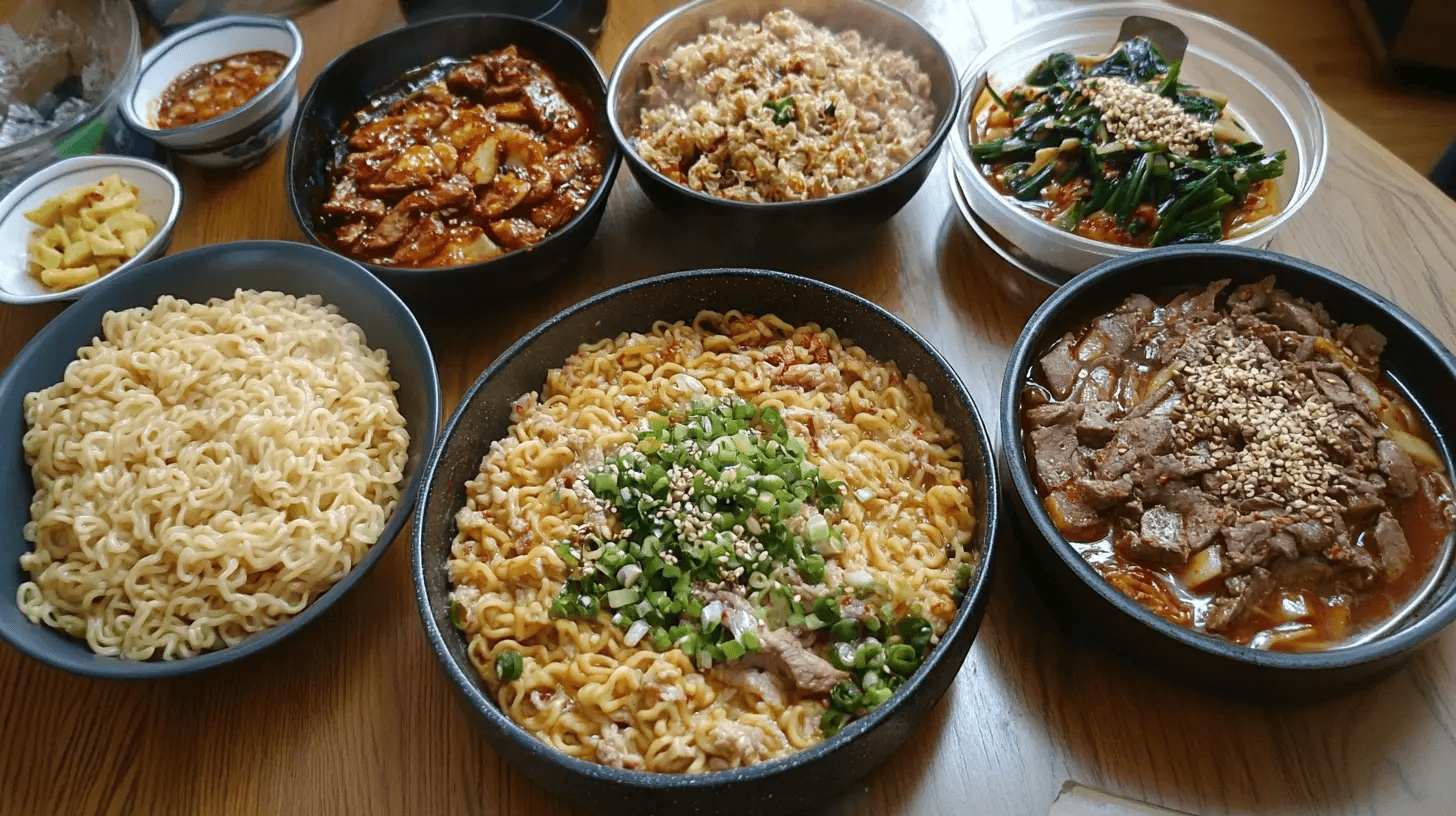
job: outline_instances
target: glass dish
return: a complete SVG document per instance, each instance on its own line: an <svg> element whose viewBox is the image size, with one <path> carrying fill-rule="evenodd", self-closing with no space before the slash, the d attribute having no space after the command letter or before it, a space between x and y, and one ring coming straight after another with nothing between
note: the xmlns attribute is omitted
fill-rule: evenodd
<svg viewBox="0 0 1456 816"><path fill-rule="evenodd" d="M117 103L122 89L131 82L140 60L140 44L137 18L128 0L24 0L5 22L19 37L30 37L46 30L47 23L60 15L84 33L84 38L69 42L66 49L70 64L81 67L79 77L69 77L58 87L83 86L84 108L79 116L0 149L0 193L9 189L26 174L55 159L92 153L121 136L122 125L117 114ZM62 78L40 70L31 82L38 85L17 90L14 97L28 104Z"/></svg>
<svg viewBox="0 0 1456 816"><path fill-rule="evenodd" d="M1323 172L1327 151L1327 133L1320 105L1307 83L1278 55L1249 36L1213 18L1161 5L1125 3L1080 8L1027 21L1006 39L985 49L965 72L961 106L950 138L955 172L970 207L994 231L1042 266L1064 273L1063 279L1046 281L1055 285L1102 261L1134 254L1142 249L1099 242L1059 229L1005 199L979 170L969 154L971 113L989 77L998 91L1018 83L1048 54L1062 50L1077 55L1106 53L1114 46L1123 19L1135 15L1150 16L1179 26L1190 41L1180 74L1185 81L1226 94L1230 104L1270 153L1282 149L1289 151L1285 172L1278 182L1282 209L1257 229L1218 244L1264 248L1311 196Z"/></svg>

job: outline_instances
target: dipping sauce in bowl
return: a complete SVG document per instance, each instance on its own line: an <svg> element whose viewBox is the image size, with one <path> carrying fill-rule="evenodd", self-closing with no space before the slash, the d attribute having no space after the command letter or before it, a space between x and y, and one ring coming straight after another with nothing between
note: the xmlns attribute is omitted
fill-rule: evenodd
<svg viewBox="0 0 1456 816"><path fill-rule="evenodd" d="M1055 227L1097 241L1133 247L1218 241L1256 230L1280 209L1276 179L1283 174L1287 151L1268 153L1218 90L1201 88L1179 79L1181 63L1165 61L1151 41L1137 36L1102 56L1053 52L1017 84L998 93L989 82L973 109L970 153L982 173L1005 199Z"/></svg>
<svg viewBox="0 0 1456 816"><path fill-rule="evenodd" d="M583 89L559 78L546 64L512 45L467 59L446 58L405 75L402 98L397 90L383 93L344 123L342 150L331 169L331 196L320 206L320 235L336 250L349 257L384 266L445 267L479 262L539 243L575 218L601 183L605 172L603 141L594 131L595 114Z"/></svg>
<svg viewBox="0 0 1456 816"><path fill-rule="evenodd" d="M1160 303L1138 294L1057 341L1035 366L1022 391L1022 435L1043 505L1060 533L1113 587L1171 623L1259 649L1306 652L1337 648L1368 640L1420 602L1438 575L1456 513L1447 464L1426 421L1383 370L1384 335L1371 326L1339 323L1322 305L1289 295L1271 277L1227 291L1227 279Z"/></svg>
<svg viewBox="0 0 1456 816"><path fill-rule="evenodd" d="M161 97L156 122L158 128L165 129L185 127L215 118L244 104L276 81L290 58L278 52L263 50L237 54L221 59L196 65L173 80Z"/></svg>

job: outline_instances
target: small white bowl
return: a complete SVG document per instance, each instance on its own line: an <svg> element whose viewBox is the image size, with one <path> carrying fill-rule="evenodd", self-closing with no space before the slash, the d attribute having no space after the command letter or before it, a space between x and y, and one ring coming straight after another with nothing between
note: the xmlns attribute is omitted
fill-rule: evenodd
<svg viewBox="0 0 1456 816"><path fill-rule="evenodd" d="M132 128L169 149L181 159L208 168L243 168L260 162L287 135L298 108L297 71L304 49L302 34L289 19L255 14L234 14L203 21L177 31L144 53L136 79L119 105L122 116ZM168 129L156 127L161 98L172 81L195 66L237 54L263 50L286 54L288 61L277 79L259 94L231 111L192 125Z"/></svg>
<svg viewBox="0 0 1456 816"><path fill-rule="evenodd" d="M145 159L111 155L97 155L70 158L48 165L24 180L0 200L0 302L22 305L77 299L98 282L109 279L163 255L170 245L172 232L181 208L182 188L176 176L167 168ZM70 189L100 181L115 173L138 187L139 209L154 220L158 230L136 256L91 283L63 291L54 291L44 286L27 272L28 243L39 227L24 217L24 213L43 204L46 200Z"/></svg>

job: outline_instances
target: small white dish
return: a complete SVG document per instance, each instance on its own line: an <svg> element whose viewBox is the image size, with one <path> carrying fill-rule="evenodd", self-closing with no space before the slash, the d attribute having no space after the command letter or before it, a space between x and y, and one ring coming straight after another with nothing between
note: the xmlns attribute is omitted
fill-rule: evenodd
<svg viewBox="0 0 1456 816"><path fill-rule="evenodd" d="M24 180L0 200L0 302L22 305L77 299L100 281L109 279L165 254L182 204L182 188L176 176L162 165L144 159L112 155L96 155L70 158L46 166ZM136 256L92 282L68 290L54 291L44 286L27 272L28 243L39 227L24 217L24 213L41 205L48 199L73 188L100 181L115 173L138 188L138 208L159 225L157 231Z"/></svg>
<svg viewBox="0 0 1456 816"><path fill-rule="evenodd" d="M297 71L304 49L303 38L297 27L288 19L257 14L233 14L193 24L170 35L144 54L137 76L119 104L121 115L132 128L167 148L183 160L209 168L241 168L260 162L288 133L298 108ZM256 96L234 109L216 117L184 127L165 129L156 127L162 94L176 78L198 65L238 54L265 50L287 55L288 61L276 80Z"/></svg>

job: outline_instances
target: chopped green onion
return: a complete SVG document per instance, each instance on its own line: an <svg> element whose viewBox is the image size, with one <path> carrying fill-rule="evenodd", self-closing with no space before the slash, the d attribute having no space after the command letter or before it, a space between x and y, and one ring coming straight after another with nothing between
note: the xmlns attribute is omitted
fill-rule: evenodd
<svg viewBox="0 0 1456 816"><path fill-rule="evenodd" d="M452 600L448 610L449 618L453 626L458 629L463 631L466 627L465 616L465 607L457 600Z"/></svg>
<svg viewBox="0 0 1456 816"><path fill-rule="evenodd" d="M821 718L820 724L821 730L826 737L831 737L837 734L844 726L847 716L844 712L831 708L827 708Z"/></svg>
<svg viewBox="0 0 1456 816"><path fill-rule="evenodd" d="M831 704L836 708L847 713L855 711L859 704L862 696L860 689L850 682L842 681L835 685L831 691Z"/></svg>
<svg viewBox="0 0 1456 816"><path fill-rule="evenodd" d="M606 598L608 604L612 609L617 609L637 602L640 596L637 590L628 588L624 588L611 591L607 593Z"/></svg>
<svg viewBox="0 0 1456 816"><path fill-rule="evenodd" d="M877 685L873 687L865 689L862 699L863 706L868 710L872 710L890 699L894 693L891 689L884 685Z"/></svg>
<svg viewBox="0 0 1456 816"><path fill-rule="evenodd" d="M886 653L885 666L895 673L907 676L913 673L920 666L920 658L916 651L915 647L905 643L898 643L886 647Z"/></svg>
<svg viewBox="0 0 1456 816"><path fill-rule="evenodd" d="M845 643L857 639L859 635L860 625L858 620L851 618L843 618L830 627L831 637L838 643Z"/></svg>
<svg viewBox="0 0 1456 816"><path fill-rule="evenodd" d="M521 676L523 669L523 659L517 651L504 651L495 658L495 668L500 681L506 683L513 682Z"/></svg>

